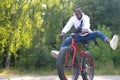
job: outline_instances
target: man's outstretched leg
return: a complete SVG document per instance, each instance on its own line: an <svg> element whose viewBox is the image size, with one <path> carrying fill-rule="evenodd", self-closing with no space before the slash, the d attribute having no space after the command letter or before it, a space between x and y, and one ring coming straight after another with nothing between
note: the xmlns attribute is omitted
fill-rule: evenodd
<svg viewBox="0 0 120 80"><path fill-rule="evenodd" d="M111 39L106 39L105 42L111 45L109 46L114 50L118 49L117 48L118 40L118 35L114 35L112 39L110 40ZM57 57L59 53L59 51L53 50L52 49L51 54L52 56L56 58L57 58ZM65 41L66 41L66 40L65 39Z"/></svg>

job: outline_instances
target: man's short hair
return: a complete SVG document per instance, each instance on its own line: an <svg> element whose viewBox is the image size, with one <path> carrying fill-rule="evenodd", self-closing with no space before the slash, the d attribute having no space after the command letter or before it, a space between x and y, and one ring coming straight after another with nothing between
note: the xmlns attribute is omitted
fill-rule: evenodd
<svg viewBox="0 0 120 80"><path fill-rule="evenodd" d="M82 12L82 9L78 6L76 7L75 7L73 11L75 12L75 11L78 7Z"/></svg>

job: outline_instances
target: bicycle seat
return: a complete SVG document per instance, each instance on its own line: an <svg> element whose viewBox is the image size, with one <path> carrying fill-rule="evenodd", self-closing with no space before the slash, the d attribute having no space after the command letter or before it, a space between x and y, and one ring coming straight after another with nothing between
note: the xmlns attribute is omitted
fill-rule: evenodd
<svg viewBox="0 0 120 80"><path fill-rule="evenodd" d="M83 41L79 43L77 43L80 47L84 49L85 48L87 48L88 44L89 46L90 41Z"/></svg>
<svg viewBox="0 0 120 80"><path fill-rule="evenodd" d="M82 41L79 43L76 44L84 44L82 45L87 44L88 44L92 41Z"/></svg>
<svg viewBox="0 0 120 80"><path fill-rule="evenodd" d="M83 41L80 43L84 44L88 44L92 41Z"/></svg>
<svg viewBox="0 0 120 80"><path fill-rule="evenodd" d="M93 41L95 45L99 46L99 45L96 40L91 40L89 41L82 41L79 43L77 44L81 44L85 46L89 44L89 43Z"/></svg>

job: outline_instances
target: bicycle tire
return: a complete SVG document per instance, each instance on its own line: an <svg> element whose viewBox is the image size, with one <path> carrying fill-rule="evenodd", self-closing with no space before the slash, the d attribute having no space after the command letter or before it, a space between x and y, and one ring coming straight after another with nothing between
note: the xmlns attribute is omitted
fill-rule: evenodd
<svg viewBox="0 0 120 80"><path fill-rule="evenodd" d="M82 69L81 73L83 80L93 80L94 76L94 60L92 56L89 51L85 51L85 55L81 58L81 62L83 70Z"/></svg>
<svg viewBox="0 0 120 80"><path fill-rule="evenodd" d="M66 48L61 49L57 59L57 69L58 75L60 79L61 80L67 80L70 78L66 77L66 76L65 73L66 75L64 68L66 69L66 67L64 65L64 59L67 53L72 54L73 54L73 48L68 47L64 47ZM76 58L75 57L75 62L74 60L75 65L73 66L74 68L74 70L71 76L70 80L77 80L79 75L79 67L77 62L78 62ZM70 68L72 68L71 66Z"/></svg>

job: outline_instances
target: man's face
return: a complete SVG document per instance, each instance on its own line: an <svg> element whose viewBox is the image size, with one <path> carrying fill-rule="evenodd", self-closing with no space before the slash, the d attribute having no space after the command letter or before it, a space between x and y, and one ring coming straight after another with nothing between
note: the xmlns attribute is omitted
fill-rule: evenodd
<svg viewBox="0 0 120 80"><path fill-rule="evenodd" d="M82 12L80 8L76 8L75 10L75 14L77 17L79 21L82 17Z"/></svg>

